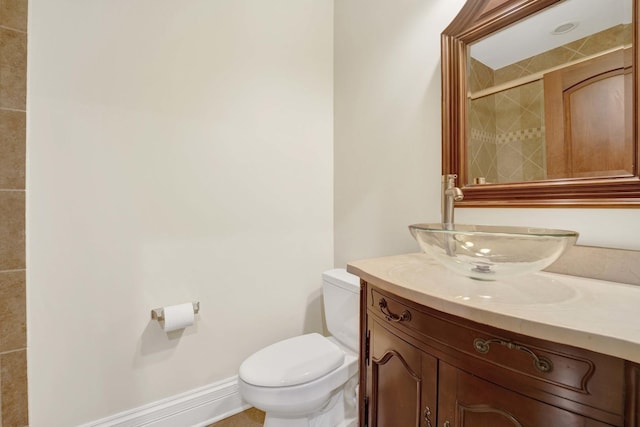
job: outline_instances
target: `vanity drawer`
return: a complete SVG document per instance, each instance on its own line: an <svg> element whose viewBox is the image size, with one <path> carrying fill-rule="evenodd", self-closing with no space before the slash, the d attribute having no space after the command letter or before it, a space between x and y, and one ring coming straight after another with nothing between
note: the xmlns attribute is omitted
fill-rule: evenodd
<svg viewBox="0 0 640 427"><path fill-rule="evenodd" d="M389 326L397 329L431 348L441 359L454 358L459 367L475 375L508 387L517 386L519 390L524 390L531 396L571 410L593 408L595 417L617 424L622 418L624 407L624 360L573 347L541 340L480 324L434 310L403 299L370 286L367 297L368 314L376 317Z"/></svg>

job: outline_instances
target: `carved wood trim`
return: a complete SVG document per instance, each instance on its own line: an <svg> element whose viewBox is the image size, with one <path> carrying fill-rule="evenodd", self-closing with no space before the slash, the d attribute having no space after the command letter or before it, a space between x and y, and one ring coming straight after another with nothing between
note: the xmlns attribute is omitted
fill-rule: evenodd
<svg viewBox="0 0 640 427"><path fill-rule="evenodd" d="M458 174L460 183L468 183L466 146L467 136L466 86L467 44L478 40L521 19L556 3L561 0L468 0L456 17L441 35L442 69L442 174ZM632 175L590 179L562 179L521 183L472 185L462 185L465 199L455 204L460 207L612 207L619 208L640 207L640 179L639 175L640 151L638 147L638 89L640 82L638 67L638 0L633 0L633 83L633 112L634 170Z"/></svg>
<svg viewBox="0 0 640 427"><path fill-rule="evenodd" d="M413 371L401 354L394 350L390 350L385 352L382 357L378 358L372 357L372 361L378 366L386 364L390 360L394 357L397 357L400 362L401 362L405 369L416 382L419 383L421 382L421 377Z"/></svg>
<svg viewBox="0 0 640 427"><path fill-rule="evenodd" d="M458 419L462 421L460 421L460 425L465 425L465 414L469 412L476 413L494 413L502 416L512 423L516 427L523 427L521 423L511 414L503 410L498 409L485 405L480 405L466 406L458 403L457 411L458 413Z"/></svg>
<svg viewBox="0 0 640 427"><path fill-rule="evenodd" d="M384 365L395 357L400 361L405 370L415 382L417 400L414 405L416 409L415 420L421 420L421 399L422 379L421 375L416 374L406 361L401 354L394 350L389 350L383 354L380 358L371 357L372 380L373 386L372 401L374 402L370 406L372 425L378 425L377 416L377 408L374 406L379 400L377 393L379 381L379 367Z"/></svg>

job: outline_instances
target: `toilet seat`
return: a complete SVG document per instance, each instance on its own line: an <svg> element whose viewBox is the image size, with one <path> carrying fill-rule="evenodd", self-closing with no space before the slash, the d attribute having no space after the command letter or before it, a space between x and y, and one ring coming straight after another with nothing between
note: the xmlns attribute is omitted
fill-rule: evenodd
<svg viewBox="0 0 640 427"><path fill-rule="evenodd" d="M283 387L266 387L253 385L246 382L240 377L238 381L240 394L246 402L268 413L279 414L286 414L286 417L293 416L303 416L320 410L327 402L330 395L343 386L350 380L357 382L358 364L358 354L344 348L345 355L343 363L337 368L323 376L307 383ZM328 340L333 340L329 336Z"/></svg>
<svg viewBox="0 0 640 427"><path fill-rule="evenodd" d="M271 345L255 353L244 361L240 367L239 376L244 382L255 386L266 387L282 387L303 384L315 380L340 367L344 363L345 352L330 340L317 333L312 333L284 340Z"/></svg>

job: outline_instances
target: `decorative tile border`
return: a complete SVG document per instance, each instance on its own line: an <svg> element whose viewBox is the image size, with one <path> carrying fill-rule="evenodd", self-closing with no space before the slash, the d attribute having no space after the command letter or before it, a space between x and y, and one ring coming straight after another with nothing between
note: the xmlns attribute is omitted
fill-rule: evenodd
<svg viewBox="0 0 640 427"><path fill-rule="evenodd" d="M478 129L472 128L470 132L470 136L472 140L487 143L492 143L502 145L514 142L538 138L543 138L545 134L545 127L543 126L538 128L522 129L502 134L496 134Z"/></svg>
<svg viewBox="0 0 640 427"><path fill-rule="evenodd" d="M471 138L472 140L484 143L491 143L495 144L496 140L496 135L493 133L473 128L472 130L471 128Z"/></svg>
<svg viewBox="0 0 640 427"><path fill-rule="evenodd" d="M544 137L545 131L544 125L543 127L518 130L511 132L503 134L498 134L496 137L496 142L498 145L502 145L515 142L531 139Z"/></svg>

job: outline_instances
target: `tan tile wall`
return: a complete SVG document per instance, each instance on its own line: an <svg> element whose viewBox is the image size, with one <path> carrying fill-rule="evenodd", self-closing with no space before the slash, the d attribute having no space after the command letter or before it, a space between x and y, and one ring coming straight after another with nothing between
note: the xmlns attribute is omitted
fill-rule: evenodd
<svg viewBox="0 0 640 427"><path fill-rule="evenodd" d="M519 182L546 179L546 148L544 134L544 94L542 81L536 81L531 83L500 92L494 95L496 112L496 152L498 168L498 182Z"/></svg>
<svg viewBox="0 0 640 427"><path fill-rule="evenodd" d="M469 111L469 120L470 132L468 140L468 153L469 175L472 179L478 177L484 177L487 182L497 182L498 173L497 166L496 135L496 112L494 96L488 96L471 101L471 107ZM469 77L469 87L472 92L488 88L494 85L494 70L471 57L471 63Z"/></svg>
<svg viewBox="0 0 640 427"><path fill-rule="evenodd" d="M28 425L26 335L26 272L25 239L26 97L27 13L28 0L0 0L0 427L23 427Z"/></svg>
<svg viewBox="0 0 640 427"><path fill-rule="evenodd" d="M615 48L625 44L630 44L632 40L631 24L623 25L621 24L570 43L529 58L524 59L518 62L496 70L494 76L495 84L499 84L525 76L533 73L538 72L604 51L608 49Z"/></svg>

